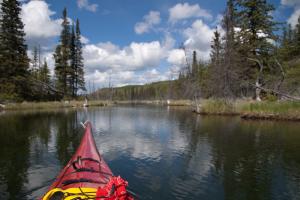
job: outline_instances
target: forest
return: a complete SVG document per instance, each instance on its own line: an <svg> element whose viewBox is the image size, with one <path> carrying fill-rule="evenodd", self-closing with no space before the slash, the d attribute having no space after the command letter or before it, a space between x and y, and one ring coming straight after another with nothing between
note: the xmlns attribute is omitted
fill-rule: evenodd
<svg viewBox="0 0 300 200"><path fill-rule="evenodd" d="M24 25L20 18L21 6L19 1L15 0L3 0L1 4L0 27L0 102L36 101L44 101L77 98L80 90L85 91L84 72L84 68L82 52L81 33L78 18L75 24L70 22L68 18L66 9L63 10L61 23L62 29L58 43L53 54L55 62L54 77L50 76L50 71L46 60L41 61L41 49L39 45L34 46L33 51L32 59L29 58L27 45L25 39Z"/></svg>
<svg viewBox="0 0 300 200"><path fill-rule="evenodd" d="M259 101L264 100L288 99L293 100L299 100L300 90L300 16L297 24L294 28L289 24L278 22L273 19L272 13L275 9L273 5L263 0L228 0L226 8L223 14L221 26L216 28L211 43L210 61L205 61L197 59L197 52L193 50L191 58L187 57L186 61L179 74L178 79L139 86L127 86L116 88L104 88L94 92L91 97L95 99L133 100L158 99L180 99L184 98L188 99L201 98L228 98L232 99L243 98L252 98ZM180 47L187 53L188 50L184 46Z"/></svg>

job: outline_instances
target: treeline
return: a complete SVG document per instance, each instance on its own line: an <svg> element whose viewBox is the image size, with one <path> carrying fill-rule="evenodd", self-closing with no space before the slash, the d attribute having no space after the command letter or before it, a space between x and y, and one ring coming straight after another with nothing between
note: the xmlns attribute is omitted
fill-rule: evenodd
<svg viewBox="0 0 300 200"><path fill-rule="evenodd" d="M264 0L228 0L227 4L220 27L216 28L211 44L210 60L206 63L197 58L197 52L193 51L191 59L187 58L187 62L182 68L179 74L178 80L171 81L165 84L152 84L144 86L126 87L111 89L102 89L95 93L94 97L106 98L108 91L114 99L145 99L164 98L168 99L203 98L253 98L257 100L270 99L274 100L284 98L295 99L299 99L300 91L300 15L296 27L275 21L272 14L275 9L273 5ZM183 46L183 51L190 51Z"/></svg>
<svg viewBox="0 0 300 200"><path fill-rule="evenodd" d="M39 44L33 48L32 60L27 54L28 48L25 39L24 25L20 17L21 7L19 0L3 0L0 6L0 83L0 102L11 101L21 101L25 100L34 101L40 101L68 99L77 97L80 90L85 91L84 74L84 69L80 28L78 18L75 25L70 23L67 17L67 10L64 8L62 19L62 31L60 37L59 43L56 48L54 54L55 63L54 76L51 76L49 68L45 58L41 58L42 53Z"/></svg>

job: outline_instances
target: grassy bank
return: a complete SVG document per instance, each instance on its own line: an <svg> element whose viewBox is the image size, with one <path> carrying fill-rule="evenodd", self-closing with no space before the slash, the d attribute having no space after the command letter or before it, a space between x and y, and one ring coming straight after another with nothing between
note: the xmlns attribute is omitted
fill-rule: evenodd
<svg viewBox="0 0 300 200"><path fill-rule="evenodd" d="M289 120L300 121L300 102L290 101L259 102L251 100L238 100L208 99L198 100L198 106L196 106L194 101L188 100L155 100L133 101L89 101L89 106L99 106L122 105L134 104L135 105L141 104L148 105L177 106L185 106L190 107L200 114L215 115L238 115L245 119L259 119L282 120ZM14 103L10 103L0 107L0 109L9 110L39 110L46 109L69 108L76 108L83 107L83 101L67 101L65 102L32 102Z"/></svg>
<svg viewBox="0 0 300 200"><path fill-rule="evenodd" d="M83 107L84 102L82 101L54 101L50 102L30 102L14 103L10 103L3 105L1 105L0 109L7 110L25 110L32 109L30 110L49 109L62 108ZM176 106L190 106L192 105L192 101L188 100L169 100L171 101L163 100L149 100L127 101L113 101L98 100L96 101L89 101L87 105L91 107L96 106L108 106L118 104L120 105L137 104L161 105Z"/></svg>
<svg viewBox="0 0 300 200"><path fill-rule="evenodd" d="M136 105L134 104L153 105L158 105L175 106L190 106L194 103L190 100L136 100L132 101L114 101L114 104L118 104L122 105L131 104L132 106L132 104Z"/></svg>
<svg viewBox="0 0 300 200"><path fill-rule="evenodd" d="M51 102L30 102L14 103L10 103L3 105L0 109L7 110L26 110L30 109L32 110L49 109L66 108L79 107L83 107L84 102L82 101L64 101L66 102L60 101L53 101ZM89 101L88 104L90 106L106 106L111 104L110 102L106 101Z"/></svg>
<svg viewBox="0 0 300 200"><path fill-rule="evenodd" d="M258 102L246 104L243 104L240 109L241 109L241 117L245 119L262 119L283 120L295 120L300 121L300 102L284 101L280 102Z"/></svg>
<svg viewBox="0 0 300 200"><path fill-rule="evenodd" d="M204 100L200 101L200 111L197 113L204 114L229 115L240 115L244 119L260 119L281 120L291 120L300 121L300 101L282 101L266 102L262 102L239 100L234 101L224 100L218 100Z"/></svg>

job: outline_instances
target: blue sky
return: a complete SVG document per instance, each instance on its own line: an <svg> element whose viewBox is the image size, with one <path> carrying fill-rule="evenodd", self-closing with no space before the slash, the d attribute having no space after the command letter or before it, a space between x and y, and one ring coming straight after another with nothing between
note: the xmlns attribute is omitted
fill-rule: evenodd
<svg viewBox="0 0 300 200"><path fill-rule="evenodd" d="M63 8L67 8L70 20L80 19L84 45L85 71L86 81L98 87L108 86L108 81L110 77L114 86L119 86L129 84L142 84L157 81L171 79L176 77L180 68L184 65L184 53L179 47L181 43L185 44L189 56L194 49L198 52L198 57L204 60L209 60L210 42L214 29L219 23L226 4L226 0L190 0L186 1L172 0L49 0L43 1L31 0L22 0L22 19L25 24L26 37L30 54L34 45L40 44L43 51L43 57L48 61L53 73L53 50L57 42L60 31L60 19ZM297 18L300 14L300 0L269 0L277 8L273 14L276 19L282 22L288 22L295 26Z"/></svg>

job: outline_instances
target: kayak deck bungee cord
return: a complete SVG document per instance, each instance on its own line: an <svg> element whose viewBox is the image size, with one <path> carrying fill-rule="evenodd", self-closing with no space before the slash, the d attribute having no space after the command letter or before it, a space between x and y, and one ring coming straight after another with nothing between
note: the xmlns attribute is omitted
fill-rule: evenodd
<svg viewBox="0 0 300 200"><path fill-rule="evenodd" d="M79 200L84 199L107 200L133 200L133 194L127 191L128 182L124 180L119 176L115 177L106 163L102 158L97 149L92 133L90 121L83 124L85 131L80 144L76 152L68 163L60 173L55 181L51 185L46 193L40 200Z"/></svg>

